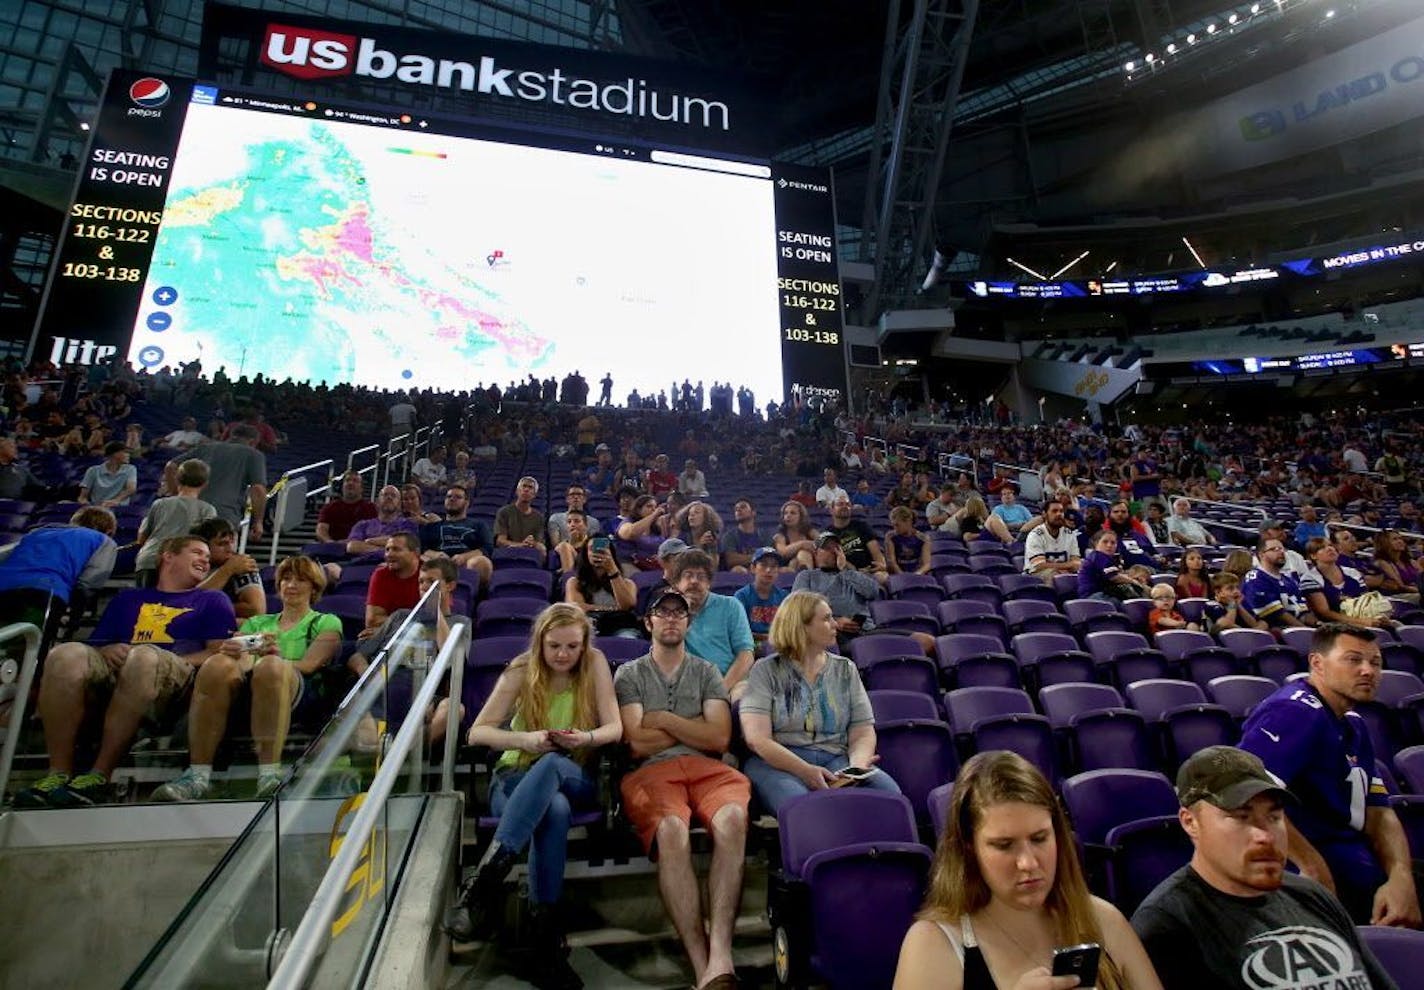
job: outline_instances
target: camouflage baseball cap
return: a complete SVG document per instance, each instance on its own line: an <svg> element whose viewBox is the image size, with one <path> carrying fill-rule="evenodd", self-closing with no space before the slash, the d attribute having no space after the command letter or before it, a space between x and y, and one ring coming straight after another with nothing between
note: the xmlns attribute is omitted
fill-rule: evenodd
<svg viewBox="0 0 1424 990"><path fill-rule="evenodd" d="M1220 745L1203 748L1191 756L1179 770L1176 784L1180 802L1184 808L1202 799L1224 810L1235 810L1245 806L1254 796L1267 791L1275 791L1291 802L1295 800L1282 781L1270 772L1256 755L1236 747Z"/></svg>

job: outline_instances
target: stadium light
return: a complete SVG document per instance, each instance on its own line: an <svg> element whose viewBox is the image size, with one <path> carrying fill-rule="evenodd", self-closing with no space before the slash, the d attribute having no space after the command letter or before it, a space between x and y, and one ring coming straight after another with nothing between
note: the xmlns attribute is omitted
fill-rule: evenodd
<svg viewBox="0 0 1424 990"><path fill-rule="evenodd" d="M1041 281L1049 281L1048 277L1019 262L1012 258L1006 258L1007 262Z"/></svg>
<svg viewBox="0 0 1424 990"><path fill-rule="evenodd" d="M1205 270L1207 267L1199 254L1188 238L1184 235L1182 239L1183 244L1187 247L1189 251L1200 267Z"/></svg>
<svg viewBox="0 0 1424 990"><path fill-rule="evenodd" d="M1217 29L1217 25L1214 23L1208 24L1207 31L1208 34L1214 34Z"/></svg>
<svg viewBox="0 0 1424 990"><path fill-rule="evenodd" d="M1146 62L1150 65L1156 61L1156 57L1154 53L1148 52L1145 58Z"/></svg>
<svg viewBox="0 0 1424 990"><path fill-rule="evenodd" d="M1175 43L1169 43L1166 49L1167 54L1175 54L1177 50L1177 47Z"/></svg>
<svg viewBox="0 0 1424 990"><path fill-rule="evenodd" d="M1106 275L1111 274L1115 270L1118 265L1118 261L1114 260L1104 269L1103 274Z"/></svg>
<svg viewBox="0 0 1424 990"><path fill-rule="evenodd" d="M1188 33L1186 40L1189 45L1194 45L1197 40L1195 33Z"/></svg>
<svg viewBox="0 0 1424 990"><path fill-rule="evenodd" d="M1260 3L1254 3L1250 9L1251 14L1255 15L1260 12Z"/></svg>
<svg viewBox="0 0 1424 990"><path fill-rule="evenodd" d="M1229 25L1235 25L1238 21L1238 15L1233 12L1228 16L1227 20Z"/></svg>
<svg viewBox="0 0 1424 990"><path fill-rule="evenodd" d="M1133 61L1129 61L1124 65L1125 71L1130 73L1134 71L1136 67L1136 63Z"/></svg>
<svg viewBox="0 0 1424 990"><path fill-rule="evenodd" d="M1050 277L1056 279L1063 275L1068 270L1088 256L1090 251L1086 250L1078 256L1064 265Z"/></svg>

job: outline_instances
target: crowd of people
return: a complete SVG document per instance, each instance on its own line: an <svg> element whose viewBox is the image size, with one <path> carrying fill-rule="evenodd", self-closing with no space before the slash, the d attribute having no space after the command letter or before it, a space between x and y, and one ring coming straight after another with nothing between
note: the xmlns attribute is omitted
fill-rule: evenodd
<svg viewBox="0 0 1424 990"><path fill-rule="evenodd" d="M848 644L875 630L870 610L898 575L935 573L943 545L1000 546L1020 571L1051 585L1068 578L1078 598L1151 599L1143 630L1315 627L1307 680L1284 687L1250 716L1239 748L1198 752L1179 771L1180 820L1196 854L1128 919L1086 891L1069 824L1043 775L1012 753L980 753L960 770L921 919L907 933L896 986L1074 986L1052 972L1053 948L1092 942L1102 949L1099 987L1239 986L1255 941L1290 925L1332 945L1328 975L1349 985L1392 986L1350 924L1420 925L1410 854L1353 708L1375 697L1381 664L1374 630L1397 625L1420 599L1417 495L1424 431L1409 420L1352 412L1317 420L1133 428L1112 436L1082 424L972 426L916 421L891 409L864 416L793 402L766 418L733 412L730 386L715 385L713 410L704 412L690 383L676 410L587 406L587 384L436 395L387 396L359 389L125 372L87 379L76 423L61 384L30 404L24 377L12 372L3 393L11 435L0 446L0 498L42 491L19 452L104 457L79 483L80 506L68 523L31 530L0 556L4 609L48 621L53 602L95 592L115 568L115 509L145 501L135 582L109 600L91 634L49 650L37 697L49 769L14 798L17 807L80 807L110 799L113 775L142 726L189 717L188 766L152 794L159 801L198 800L217 792L216 753L232 730L252 736L260 797L282 786L285 742L295 726L319 726L352 678L364 674L435 586L437 607L412 625L437 648L470 617L501 552L519 552L558 576L553 595L479 712L462 712L468 744L492 750L491 804L501 823L444 923L458 940L489 934L513 866L527 853L536 986L581 986L563 951L560 909L568 833L575 816L598 806L596 754L621 742L632 756L619 788L629 826L657 865L659 889L700 988L736 986L731 945L752 804L772 814L802 793L850 786L899 793L893 775L877 765L875 717ZM249 505L260 534L267 481L264 456L282 444L282 430L336 423L387 437L439 422L443 440L411 465L411 481L368 493L359 473L343 475L316 521L323 554L286 557L273 574L279 606L270 611L256 561L235 551L235 528ZM1288 499L1296 519L1266 519L1230 554L1181 496L1247 505ZM515 456L561 485L564 508L544 514L537 477L521 476L491 518L470 511L484 471ZM150 445L123 424L137 403L168 403L225 414L204 433L196 416ZM344 568L372 565L355 643L320 602ZM695 819L713 838L705 917L692 863L689 829ZM126 466L134 455L170 463L157 492L142 492ZM647 651L613 671L596 638L638 638ZM784 501L764 508L739 488L759 479L782 485ZM1025 505L1016 488L1025 470L1041 479L1042 498ZM433 742L455 698L424 714ZM1211 941L1214 953L1183 953L1187 932ZM97 751L81 744L82 724L101 723ZM733 595L712 590L721 574L743 575ZM96 436L117 424L138 446ZM1180 611L1184 599L1208 599L1198 617Z"/></svg>

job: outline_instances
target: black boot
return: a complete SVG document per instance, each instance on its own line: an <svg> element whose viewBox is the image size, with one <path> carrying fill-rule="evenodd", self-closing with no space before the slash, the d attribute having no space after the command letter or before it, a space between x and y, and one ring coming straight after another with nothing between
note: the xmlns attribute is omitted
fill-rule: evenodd
<svg viewBox="0 0 1424 990"><path fill-rule="evenodd" d="M580 990L585 985L568 961L568 950L564 943L563 934L558 918L556 904L531 904L532 952L528 980L539 990Z"/></svg>
<svg viewBox="0 0 1424 990"><path fill-rule="evenodd" d="M472 877L463 883L457 896L457 903L446 912L443 929L455 942L465 942L488 937L491 932L503 894L503 883L517 861L518 853L493 841Z"/></svg>

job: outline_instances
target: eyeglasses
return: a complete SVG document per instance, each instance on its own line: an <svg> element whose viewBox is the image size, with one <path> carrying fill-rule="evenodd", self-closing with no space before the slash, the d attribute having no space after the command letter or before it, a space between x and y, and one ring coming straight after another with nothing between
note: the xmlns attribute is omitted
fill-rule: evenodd
<svg viewBox="0 0 1424 990"><path fill-rule="evenodd" d="M660 608L652 611L650 614L655 617L668 621L672 621L680 619L686 619L689 614L687 610L683 609L672 608L666 609Z"/></svg>

